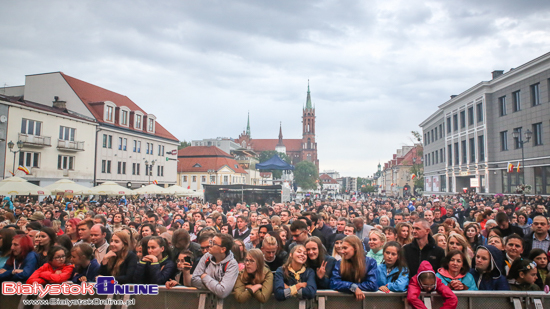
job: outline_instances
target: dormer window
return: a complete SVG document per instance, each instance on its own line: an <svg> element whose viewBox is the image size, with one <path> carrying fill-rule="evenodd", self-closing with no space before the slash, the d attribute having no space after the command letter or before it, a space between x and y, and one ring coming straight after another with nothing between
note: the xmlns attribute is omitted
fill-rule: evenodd
<svg viewBox="0 0 550 309"><path fill-rule="evenodd" d="M202 167L199 163L196 163L193 167L199 168Z"/></svg>
<svg viewBox="0 0 550 309"><path fill-rule="evenodd" d="M111 122L113 122L114 111L114 107L112 106L106 106L106 115L105 120Z"/></svg>
<svg viewBox="0 0 550 309"><path fill-rule="evenodd" d="M136 115L135 128L137 129L141 129L142 125L142 116L140 115Z"/></svg>
<svg viewBox="0 0 550 309"><path fill-rule="evenodd" d="M154 119L148 119L148 130L149 132L153 132L154 130Z"/></svg>
<svg viewBox="0 0 550 309"><path fill-rule="evenodd" d="M126 126L128 125L128 115L129 115L128 111L124 110L121 110L120 120L120 124Z"/></svg>

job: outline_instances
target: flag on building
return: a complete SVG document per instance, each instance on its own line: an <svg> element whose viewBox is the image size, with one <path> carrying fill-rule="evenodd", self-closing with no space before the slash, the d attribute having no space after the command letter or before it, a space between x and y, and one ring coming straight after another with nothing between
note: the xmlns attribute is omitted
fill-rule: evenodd
<svg viewBox="0 0 550 309"><path fill-rule="evenodd" d="M159 181L155 180L154 179L153 184L157 185L159 183L157 182Z"/></svg>
<svg viewBox="0 0 550 309"><path fill-rule="evenodd" d="M507 169L508 173L514 172L513 171L514 167L512 163L508 162L508 166Z"/></svg>
<svg viewBox="0 0 550 309"><path fill-rule="evenodd" d="M521 165L519 161L518 160L517 169L518 174L520 171L520 169Z"/></svg>
<svg viewBox="0 0 550 309"><path fill-rule="evenodd" d="M15 174L11 171L8 172L13 176L15 176Z"/></svg>
<svg viewBox="0 0 550 309"><path fill-rule="evenodd" d="M19 170L23 171L26 175L29 175L30 173L30 171L25 167L21 165L18 167L18 171Z"/></svg>
<svg viewBox="0 0 550 309"><path fill-rule="evenodd" d="M417 176L413 173L411 176L411 180L414 180L416 177Z"/></svg>

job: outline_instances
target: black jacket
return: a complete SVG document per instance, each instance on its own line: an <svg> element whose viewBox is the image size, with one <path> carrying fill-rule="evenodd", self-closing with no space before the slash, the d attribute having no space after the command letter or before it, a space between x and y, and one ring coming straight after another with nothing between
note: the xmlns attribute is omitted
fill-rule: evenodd
<svg viewBox="0 0 550 309"><path fill-rule="evenodd" d="M503 237L503 238L508 236L514 233L518 234L519 236L524 237L523 229L517 226L513 226L510 222L509 225L508 229L501 229L497 226L498 227L494 227L494 229L498 230L502 233Z"/></svg>
<svg viewBox="0 0 550 309"><path fill-rule="evenodd" d="M150 284L165 285L169 279L173 279L177 270L176 265L172 260L170 260L168 255L160 261L155 263L140 261L137 264L134 275L133 282L141 284Z"/></svg>
<svg viewBox="0 0 550 309"><path fill-rule="evenodd" d="M284 250L277 254L275 258L272 262L265 261L265 263L273 273L275 271L285 263L288 257L288 253Z"/></svg>
<svg viewBox="0 0 550 309"><path fill-rule="evenodd" d="M122 284L133 283L133 275L135 271L137 264L138 259L135 253L131 251L129 251L127 256L123 263L120 266L119 271L115 279L119 283L117 284ZM111 276L111 271L108 267L108 264L106 265L101 264L99 274L103 276Z"/></svg>
<svg viewBox="0 0 550 309"><path fill-rule="evenodd" d="M409 267L409 277L411 278L416 275L421 262L425 260L429 262L434 270L440 269L440 261L445 257L445 253L443 249L437 246L434 238L430 235L428 235L428 243L421 251L415 238L411 243L404 246L405 255L408 267Z"/></svg>

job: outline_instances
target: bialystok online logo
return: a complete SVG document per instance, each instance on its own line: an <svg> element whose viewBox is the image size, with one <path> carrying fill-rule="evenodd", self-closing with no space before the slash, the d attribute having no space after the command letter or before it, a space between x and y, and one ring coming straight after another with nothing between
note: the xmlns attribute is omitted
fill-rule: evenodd
<svg viewBox="0 0 550 309"><path fill-rule="evenodd" d="M145 285L133 284L119 285L112 276L99 276L95 284L83 282L79 284L61 283L63 284L47 284L43 286L37 283L29 284L23 284L19 282L2 282L2 295L37 295L42 298L48 295L107 295L115 294L146 295L158 295L158 285Z"/></svg>

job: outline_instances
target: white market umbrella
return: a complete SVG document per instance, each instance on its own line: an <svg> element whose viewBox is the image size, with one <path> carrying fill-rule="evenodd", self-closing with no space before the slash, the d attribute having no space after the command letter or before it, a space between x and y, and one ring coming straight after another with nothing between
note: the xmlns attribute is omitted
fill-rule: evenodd
<svg viewBox="0 0 550 309"><path fill-rule="evenodd" d="M188 189L182 187L177 185L174 185L167 188L165 189L171 194L179 196L190 196L195 193L195 191Z"/></svg>
<svg viewBox="0 0 550 309"><path fill-rule="evenodd" d="M8 196L9 195L51 195L50 190L43 188L33 184L22 178L18 177L11 177L5 179L0 182L0 195Z"/></svg>
<svg viewBox="0 0 550 309"><path fill-rule="evenodd" d="M110 195L117 196L128 195L132 195L136 193L132 190L128 188L123 187L112 181L107 181L93 188L91 188L91 194L98 195Z"/></svg>
<svg viewBox="0 0 550 309"><path fill-rule="evenodd" d="M78 184L68 179L61 179L52 184L50 184L44 188L50 190L53 194L76 195L87 195L92 194L92 188L87 187Z"/></svg>
<svg viewBox="0 0 550 309"><path fill-rule="evenodd" d="M167 194L165 195L171 194L171 191L168 190L168 188L163 188L155 184L151 184L146 186L138 188L139 189L134 190L135 193L140 194Z"/></svg>

